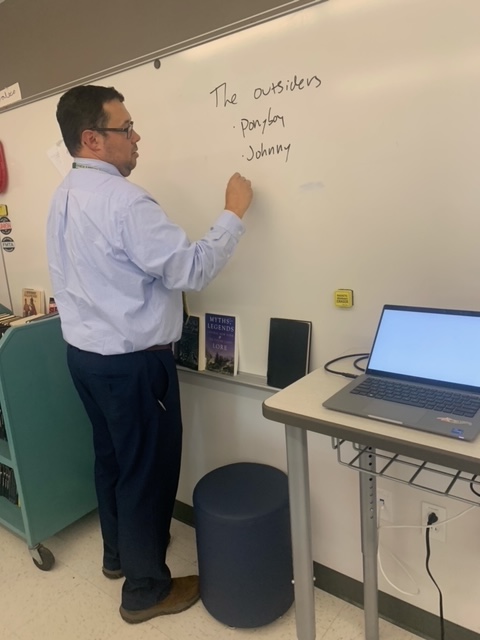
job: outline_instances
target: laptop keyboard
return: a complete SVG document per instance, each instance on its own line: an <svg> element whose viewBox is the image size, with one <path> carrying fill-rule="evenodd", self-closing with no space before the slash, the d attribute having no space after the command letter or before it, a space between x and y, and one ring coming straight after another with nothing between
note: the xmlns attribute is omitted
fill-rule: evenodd
<svg viewBox="0 0 480 640"><path fill-rule="evenodd" d="M466 417L474 417L480 407L480 398L452 391L445 391L389 381L372 377L368 377L354 389L350 393L408 405Z"/></svg>

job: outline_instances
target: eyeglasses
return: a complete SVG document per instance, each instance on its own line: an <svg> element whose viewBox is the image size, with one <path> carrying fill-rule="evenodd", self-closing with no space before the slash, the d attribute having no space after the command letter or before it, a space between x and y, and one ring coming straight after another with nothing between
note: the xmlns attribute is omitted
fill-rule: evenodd
<svg viewBox="0 0 480 640"><path fill-rule="evenodd" d="M130 139L132 136L134 125L133 121L131 121L127 127L123 128L107 128L93 127L90 129L91 131L104 132L114 132L125 133L127 139Z"/></svg>

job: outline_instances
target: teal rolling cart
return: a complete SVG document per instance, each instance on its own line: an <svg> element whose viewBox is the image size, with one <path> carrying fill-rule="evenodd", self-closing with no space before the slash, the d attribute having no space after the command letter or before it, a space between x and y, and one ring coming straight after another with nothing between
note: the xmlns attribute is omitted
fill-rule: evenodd
<svg viewBox="0 0 480 640"><path fill-rule="evenodd" d="M72 383L66 363L66 345L62 337L58 315L46 318L25 325L9 328L0 339L0 404L3 414L7 439L0 439L0 463L13 469L17 486L19 505L14 504L4 497L0 497L0 524L26 540L34 563L40 569L46 571L51 569L55 561L53 553L40 543L96 508L96 497L94 487L94 455L90 424Z"/></svg>

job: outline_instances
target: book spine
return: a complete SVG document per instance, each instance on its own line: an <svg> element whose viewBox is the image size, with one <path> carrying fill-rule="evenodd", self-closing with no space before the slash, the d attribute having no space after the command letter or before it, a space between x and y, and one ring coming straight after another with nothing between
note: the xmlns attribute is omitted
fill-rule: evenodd
<svg viewBox="0 0 480 640"><path fill-rule="evenodd" d="M0 408L0 439L7 440L7 436L6 427L1 406Z"/></svg>
<svg viewBox="0 0 480 640"><path fill-rule="evenodd" d="M18 496L18 492L16 483L15 476L13 469L5 465L0 464L0 496L5 498L14 504L19 505Z"/></svg>
<svg viewBox="0 0 480 640"><path fill-rule="evenodd" d="M189 315L183 324L182 335L179 341L176 343L174 351L175 358L178 365L198 371L204 368L203 360L204 362L203 349L201 353L200 341L201 325L199 316L193 315Z"/></svg>

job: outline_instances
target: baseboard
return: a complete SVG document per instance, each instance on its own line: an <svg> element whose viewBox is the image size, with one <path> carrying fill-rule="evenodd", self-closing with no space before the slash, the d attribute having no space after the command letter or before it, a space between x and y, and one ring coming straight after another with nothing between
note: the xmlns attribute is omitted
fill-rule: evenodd
<svg viewBox="0 0 480 640"><path fill-rule="evenodd" d="M440 624L439 617L385 593L379 591L379 615L384 619L408 631L428 640L440 640ZM356 580L327 567L314 562L315 586L335 596L363 609L363 584ZM480 640L480 635L470 630L445 620L445 636L457 640ZM193 507L179 501L175 501L174 518L194 528L194 516Z"/></svg>
<svg viewBox="0 0 480 640"><path fill-rule="evenodd" d="M194 514L193 507L177 500L175 502L173 517L177 520L186 524L193 527L195 526L194 521Z"/></svg>
<svg viewBox="0 0 480 640"><path fill-rule="evenodd" d="M378 603L379 615L384 619L408 631L428 640L440 640L440 620L438 616L418 608L390 595L380 591ZM315 586L333 595L357 606L363 609L363 584L356 580L322 565L314 562ZM449 621L445 620L445 637L457 640L480 640L480 635L471 630L467 629Z"/></svg>

